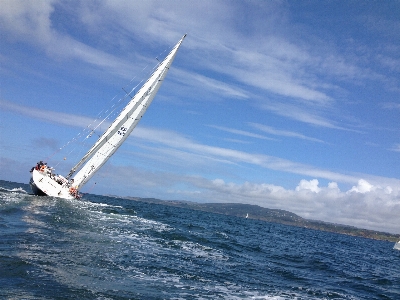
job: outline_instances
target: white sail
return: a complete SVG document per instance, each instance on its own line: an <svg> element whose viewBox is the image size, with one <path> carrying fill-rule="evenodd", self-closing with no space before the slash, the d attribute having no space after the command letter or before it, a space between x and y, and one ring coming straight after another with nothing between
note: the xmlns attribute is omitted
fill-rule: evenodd
<svg viewBox="0 0 400 300"><path fill-rule="evenodd" d="M186 35L179 41L164 60L160 63L158 67L151 76L132 99L106 131L85 155L71 170L67 178L70 178L72 174L84 164L84 165L74 177L74 181L73 185L76 189L80 189L107 161L127 138L142 117L154 98L175 57L178 50Z"/></svg>

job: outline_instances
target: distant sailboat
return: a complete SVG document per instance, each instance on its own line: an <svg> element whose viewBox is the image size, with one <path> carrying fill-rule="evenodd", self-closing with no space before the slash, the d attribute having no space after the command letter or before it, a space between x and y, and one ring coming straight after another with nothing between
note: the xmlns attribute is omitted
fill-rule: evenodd
<svg viewBox="0 0 400 300"><path fill-rule="evenodd" d="M394 245L393 249L400 250L400 241L399 241Z"/></svg>
<svg viewBox="0 0 400 300"><path fill-rule="evenodd" d="M249 217L248 212L246 215L246 219Z"/></svg>
<svg viewBox="0 0 400 300"><path fill-rule="evenodd" d="M154 98L162 83L172 63L181 44L186 36L184 35L141 88L132 98L119 115L91 148L74 167L70 170L69 174L65 177L53 174L51 168L41 161L31 170L32 176L30 182L31 189L35 195L44 195L69 199L79 198L80 197L78 192L90 179L107 161L123 143L136 126L144 114ZM79 172L72 179L71 177L77 171Z"/></svg>

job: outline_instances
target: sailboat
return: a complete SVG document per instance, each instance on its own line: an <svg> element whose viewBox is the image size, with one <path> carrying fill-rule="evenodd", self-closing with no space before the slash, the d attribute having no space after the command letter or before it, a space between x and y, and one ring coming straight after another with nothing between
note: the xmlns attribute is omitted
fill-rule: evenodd
<svg viewBox="0 0 400 300"><path fill-rule="evenodd" d="M400 241L399 241L394 245L393 249L400 250Z"/></svg>
<svg viewBox="0 0 400 300"><path fill-rule="evenodd" d="M186 35L186 33L173 48L167 56L158 66L149 78L132 98L119 115L91 148L71 170L67 176L57 175L53 174L53 169L41 161L34 167L31 170L32 175L30 181L30 185L32 190L35 195L44 195L68 199L80 199L79 191L91 178L108 160L116 151L128 137L140 120L148 108L159 89Z"/></svg>

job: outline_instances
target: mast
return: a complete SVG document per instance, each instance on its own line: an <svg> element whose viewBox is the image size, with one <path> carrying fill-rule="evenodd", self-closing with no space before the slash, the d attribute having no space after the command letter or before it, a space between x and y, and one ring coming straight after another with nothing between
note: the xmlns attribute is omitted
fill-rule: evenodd
<svg viewBox="0 0 400 300"><path fill-rule="evenodd" d="M84 165L74 178L74 186L78 189L82 187L94 174L114 153L122 144L127 138L144 114L154 98L162 83L172 63L181 44L186 36L186 33L161 63L141 88L130 101L110 126L83 157L70 171L67 177L68 179L83 165Z"/></svg>

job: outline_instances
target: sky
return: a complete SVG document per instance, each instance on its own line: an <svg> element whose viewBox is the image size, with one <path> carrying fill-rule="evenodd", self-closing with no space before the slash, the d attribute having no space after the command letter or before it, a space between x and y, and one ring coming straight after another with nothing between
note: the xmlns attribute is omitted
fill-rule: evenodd
<svg viewBox="0 0 400 300"><path fill-rule="evenodd" d="M126 142L81 191L98 194L203 202L246 203L274 209L284 209L307 218L400 234L400 1L91 1L36 1L0 0L0 179L24 183L29 183L31 167L43 159L64 176L95 141L126 101L125 92L140 84L183 35L187 35L161 88L148 111ZM86 138L85 132L109 114L110 107L117 108L91 138Z"/></svg>

